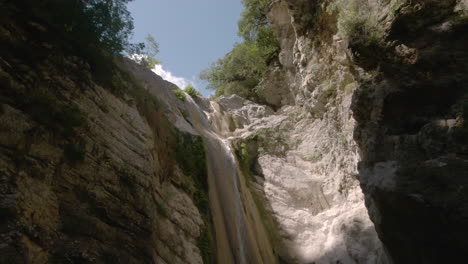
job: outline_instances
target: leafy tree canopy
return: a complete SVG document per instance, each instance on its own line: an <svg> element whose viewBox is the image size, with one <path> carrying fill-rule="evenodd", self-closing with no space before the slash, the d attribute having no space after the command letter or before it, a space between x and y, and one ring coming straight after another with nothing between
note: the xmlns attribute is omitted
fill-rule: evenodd
<svg viewBox="0 0 468 264"><path fill-rule="evenodd" d="M267 14L271 0L243 0L242 2L245 8L241 15L241 19L238 23L238 34L246 40L251 40L255 39L260 29L268 25Z"/></svg>
<svg viewBox="0 0 468 264"><path fill-rule="evenodd" d="M134 50L128 51L130 54L134 54L133 56L136 61L142 65L149 69L153 69L156 65L161 64L161 63L156 57L159 52L159 45L156 41L152 35L148 34L145 45L142 45L138 50Z"/></svg>
<svg viewBox="0 0 468 264"><path fill-rule="evenodd" d="M129 39L134 29L133 20L126 6L128 2L133 0L84 0L84 15L90 23L90 28L97 36L100 42L112 53L119 53L129 46Z"/></svg>
<svg viewBox="0 0 468 264"><path fill-rule="evenodd" d="M39 18L53 28L57 35L66 36L72 40L68 44L83 50L86 47L102 48L113 54L117 54L133 46L135 47L142 44L133 45L128 42L134 28L133 20L127 8L127 4L134 0L43 0L39 1L35 0L22 0L15 3L27 16Z"/></svg>
<svg viewBox="0 0 468 264"><path fill-rule="evenodd" d="M243 37L244 41L235 45L232 51L214 63L200 74L201 79L208 80L208 88L216 90L216 95L231 94L236 94L254 101L260 101L257 92L260 88L261 79L267 68L270 63L277 58L279 50L279 44L273 31L267 19L267 15L271 0L243 0L244 9L241 19L238 24L239 28L238 34Z"/></svg>

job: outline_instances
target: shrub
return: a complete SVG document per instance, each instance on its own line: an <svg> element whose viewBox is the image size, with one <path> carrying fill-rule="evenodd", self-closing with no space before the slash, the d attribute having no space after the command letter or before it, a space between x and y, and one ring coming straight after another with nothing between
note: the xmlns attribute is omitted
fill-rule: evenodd
<svg viewBox="0 0 468 264"><path fill-rule="evenodd" d="M379 21L379 11L383 8L380 4L380 1L358 0L352 0L348 1L344 1L337 7L339 10L339 15L338 26L343 35L353 42L362 44L366 46L377 45L383 41L385 33L383 26Z"/></svg>
<svg viewBox="0 0 468 264"><path fill-rule="evenodd" d="M183 91L179 89L175 89L174 91L173 89L174 94L181 100L184 101L186 99L186 95Z"/></svg>
<svg viewBox="0 0 468 264"><path fill-rule="evenodd" d="M201 96L200 92L195 88L191 85L189 85L185 87L185 92L191 96L193 98L198 97L196 96Z"/></svg>
<svg viewBox="0 0 468 264"><path fill-rule="evenodd" d="M158 59L151 57L147 56L149 57L143 58L142 57L141 64L148 69L154 69L156 65L160 64L160 61Z"/></svg>
<svg viewBox="0 0 468 264"><path fill-rule="evenodd" d="M159 45L151 34L146 37L146 45L143 46L143 50L139 51L134 51L134 54L142 54L141 60L138 62L144 66L149 69L152 69L157 65L161 63L156 57L159 52Z"/></svg>

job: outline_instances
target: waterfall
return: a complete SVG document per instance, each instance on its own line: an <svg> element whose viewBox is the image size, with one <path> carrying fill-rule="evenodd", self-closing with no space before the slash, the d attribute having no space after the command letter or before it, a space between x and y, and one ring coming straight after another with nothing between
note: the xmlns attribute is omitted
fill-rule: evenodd
<svg viewBox="0 0 468 264"><path fill-rule="evenodd" d="M194 127L203 138L207 154L208 168L209 198L215 233L217 256L217 263L237 263L241 264L248 263L276 263L265 232L261 224L260 218L251 197L239 176L240 173L228 140L220 137L212 128L206 116L194 101L188 95L187 102L189 114Z"/></svg>

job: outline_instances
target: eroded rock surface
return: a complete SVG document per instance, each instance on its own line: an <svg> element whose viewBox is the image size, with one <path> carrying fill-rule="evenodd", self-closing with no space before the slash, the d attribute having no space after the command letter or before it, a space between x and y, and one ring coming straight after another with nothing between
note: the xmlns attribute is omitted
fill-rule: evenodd
<svg viewBox="0 0 468 264"><path fill-rule="evenodd" d="M194 202L193 191L197 189L192 176L182 169L177 157L178 135L187 134L190 139L198 137L188 125L178 125L178 120L184 119L177 107L184 105L170 90L176 88L150 71L127 61L121 67L133 71L149 90L161 99L157 104L148 96L146 104L133 95L115 96L111 88L96 84L97 72L84 60L63 52L53 43L35 43L34 34L50 35L48 27L32 26L18 22L0 26L2 47L0 58L1 101L0 124L0 263L203 263L200 241L210 224ZM120 88L136 88L125 78ZM36 57L28 55L30 48L36 52ZM55 48L54 55L46 56L51 48Z"/></svg>
<svg viewBox="0 0 468 264"><path fill-rule="evenodd" d="M236 97L219 99L214 112L214 126L231 140L238 150L238 155L252 175L255 189L263 194L281 238L277 250L286 262L311 263L428 263L461 262L467 244L462 234L466 233L465 157L466 112L467 40L467 1L382 1L364 0L340 1L295 1L282 0L273 2L269 18L282 46L278 62L272 64L262 83L265 89L260 92L263 99L277 110L273 113L251 102L240 102Z"/></svg>
<svg viewBox="0 0 468 264"><path fill-rule="evenodd" d="M365 48L358 45L352 49L360 54L357 64L378 71L374 77L363 80L355 94L352 107L357 123L355 136L362 154L360 169L361 182L370 216L376 225L379 235L395 263L454 263L466 261L464 254L468 246L465 236L468 224L467 211L468 193L465 189L467 185L466 132L466 119L468 63L468 27L466 1L424 1L416 4L409 1L402 5L388 29L389 33L384 46L380 46L378 53L367 54L360 51Z"/></svg>

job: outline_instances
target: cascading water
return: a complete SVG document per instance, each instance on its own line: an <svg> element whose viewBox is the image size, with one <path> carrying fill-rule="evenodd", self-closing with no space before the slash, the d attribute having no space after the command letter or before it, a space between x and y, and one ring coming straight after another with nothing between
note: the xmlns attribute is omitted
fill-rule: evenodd
<svg viewBox="0 0 468 264"><path fill-rule="evenodd" d="M261 226L258 215L252 211L256 210L255 206L250 196L245 194L245 189L239 177L239 171L228 140L222 138L214 132L205 115L191 97L187 97L187 105L192 124L197 131L204 138L204 142L207 154L208 166L209 197L215 232L215 237L217 246L217 263L275 263L276 261L269 247L265 233L260 230L259 226Z"/></svg>

